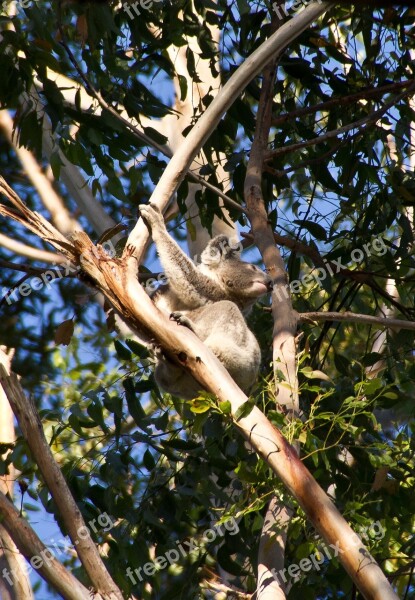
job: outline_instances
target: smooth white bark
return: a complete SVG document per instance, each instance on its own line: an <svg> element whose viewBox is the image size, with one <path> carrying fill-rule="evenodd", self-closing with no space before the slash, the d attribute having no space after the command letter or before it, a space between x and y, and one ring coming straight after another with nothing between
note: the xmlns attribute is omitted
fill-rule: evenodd
<svg viewBox="0 0 415 600"><path fill-rule="evenodd" d="M255 51L237 70L228 81L200 118L186 138L186 143L181 145L170 161L150 199L154 203L163 211L170 199L177 190L192 162L213 130L227 110L243 91L252 79L262 70L272 57L276 56L317 18L334 4L328 1L321 4L315 3L310 4L295 18L285 24ZM143 254L148 233L145 223L140 219L131 233L128 240L128 244L135 247L135 256L139 259Z"/></svg>

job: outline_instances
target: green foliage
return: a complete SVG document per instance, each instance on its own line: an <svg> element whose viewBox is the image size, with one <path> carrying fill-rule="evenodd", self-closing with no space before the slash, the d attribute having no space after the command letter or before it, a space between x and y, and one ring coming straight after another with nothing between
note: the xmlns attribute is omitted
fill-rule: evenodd
<svg viewBox="0 0 415 600"><path fill-rule="evenodd" d="M254 592L257 548L266 505L275 494L296 510L288 532L287 567L318 552L322 542L265 464L247 448L233 427L229 405L204 394L189 403L160 394L155 385L148 352L133 341L111 341L95 303L81 304L75 298L91 292L76 280L66 279L2 306L0 342L16 348L15 369L36 399L50 444L87 522L107 512L115 526L94 533L98 545L106 548L108 569L127 597L167 599L202 597L205 582L220 564L243 590ZM380 310L391 309L398 318L414 318L413 210L415 194L413 167L413 110L401 84L414 77L414 65L409 53L413 37L413 8L380 9L344 6L336 8L288 46L278 62L272 106L273 120L263 186L270 221L278 233L305 247L281 247L292 284L293 307L300 312L329 310L378 315ZM13 16L1 15L3 27L0 40L0 105L14 111L20 143L31 149L42 163L42 124L36 112L33 82L43 83L42 101L65 158L79 167L91 189L115 221L132 226L138 204L149 196L168 160L136 136L114 114L82 109L79 93L68 105L50 70L85 85L84 76L112 108L123 106L129 116L153 122L143 131L159 145L167 141L157 130L158 120L171 113L175 67L168 57L169 45L186 46L186 65L196 84L201 78L197 62L204 57L219 82L211 24L221 28L221 79L226 82L240 63L270 35L271 3L176 1L155 3L133 20L117 3L64 3L34 2ZM259 383L236 420L257 404L290 441L299 440L304 462L324 489L330 490L349 523L358 531L404 598L413 555L414 435L414 336L412 330L387 330L384 350L373 350L378 331L365 324L306 321L302 326L299 367L302 419L287 422L276 408L271 353L272 316L265 306L256 306L249 321L261 344L263 359ZM219 188L215 167L224 152L231 185L229 196L242 204L247 160L255 130L260 86L258 77L226 113L203 147L207 161L201 174ZM13 463L28 486L23 506L30 520L39 503L55 517L65 535L63 523L22 438L12 448L0 446L2 473ZM290 598L340 598L356 594L335 556L291 582ZM32 208L47 214L5 139L0 140L1 173ZM205 189L195 195L203 226L210 229L214 215L222 215L217 196ZM142 567L192 540L196 548L147 576ZM67 318L75 320L75 333L67 350L55 349L53 340L56 327ZM33 235L4 219L0 230L11 238L40 247ZM1 288L19 286L21 274L3 268ZM210 89L195 110L193 124L213 99ZM59 180L62 164L56 149L50 161L54 177ZM188 189L187 180L178 190L177 201L182 214ZM56 182L70 212L76 209L61 180ZM178 76L181 101L192 94L183 76ZM82 226L96 240L91 224L81 217ZM68 558L67 563L84 579L86 574ZM231 218L247 224L239 212L231 210ZM207 529L219 532L212 541L205 537ZM390 294L387 281L396 282L396 294ZM1 259L11 260L11 253L2 249ZM198 52L188 42L197 38ZM372 114L390 104L384 114Z"/></svg>

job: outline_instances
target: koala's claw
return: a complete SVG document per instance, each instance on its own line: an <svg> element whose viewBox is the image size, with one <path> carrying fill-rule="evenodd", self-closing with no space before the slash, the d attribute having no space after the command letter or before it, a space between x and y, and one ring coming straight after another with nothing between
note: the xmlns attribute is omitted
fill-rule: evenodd
<svg viewBox="0 0 415 600"><path fill-rule="evenodd" d="M194 330L193 325L190 319L183 314L183 313L179 311L175 311L170 314L170 319L175 321L180 325L187 327L191 330L193 331Z"/></svg>
<svg viewBox="0 0 415 600"><path fill-rule="evenodd" d="M180 324L181 324L181 320L185 318L182 312L178 311L175 311L170 314L170 320L173 320Z"/></svg>
<svg viewBox="0 0 415 600"><path fill-rule="evenodd" d="M160 224L164 223L162 214L157 206L153 204L140 204L138 208L141 216L149 225Z"/></svg>

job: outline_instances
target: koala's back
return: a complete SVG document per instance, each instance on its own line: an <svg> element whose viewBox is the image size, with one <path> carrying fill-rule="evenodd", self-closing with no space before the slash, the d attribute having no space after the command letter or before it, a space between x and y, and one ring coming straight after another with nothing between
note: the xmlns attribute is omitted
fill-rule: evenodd
<svg viewBox="0 0 415 600"><path fill-rule="evenodd" d="M182 312L180 316L180 322L193 330L194 332L216 356L222 363L235 381L243 391L248 392L254 383L258 373L261 357L259 345L254 335L247 326L244 318L241 312L233 302L227 300L223 300L200 308ZM164 360L160 360L156 368L155 375L157 383L166 391L186 399L195 397L201 386L187 373L183 369Z"/></svg>

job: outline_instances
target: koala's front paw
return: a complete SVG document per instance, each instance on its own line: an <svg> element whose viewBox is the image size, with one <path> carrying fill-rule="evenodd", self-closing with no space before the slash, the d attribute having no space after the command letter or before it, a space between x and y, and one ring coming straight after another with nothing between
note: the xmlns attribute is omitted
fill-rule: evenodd
<svg viewBox="0 0 415 600"><path fill-rule="evenodd" d="M138 207L141 216L147 224L153 228L155 226L164 226L164 220L162 215L159 209L156 205L152 204L142 204Z"/></svg>
<svg viewBox="0 0 415 600"><path fill-rule="evenodd" d="M194 331L193 324L190 319L181 312L179 311L175 311L170 314L170 319L175 321L179 324L183 326L187 327L191 330Z"/></svg>

